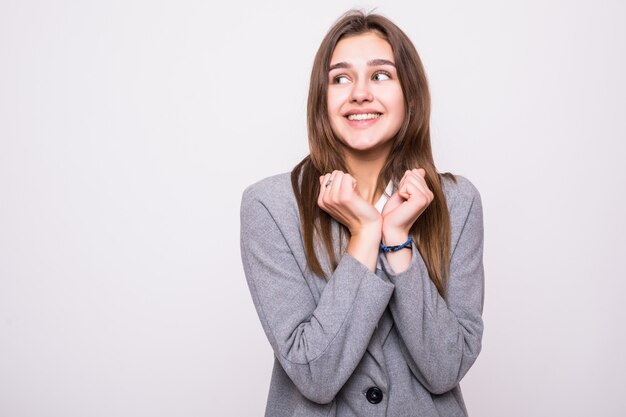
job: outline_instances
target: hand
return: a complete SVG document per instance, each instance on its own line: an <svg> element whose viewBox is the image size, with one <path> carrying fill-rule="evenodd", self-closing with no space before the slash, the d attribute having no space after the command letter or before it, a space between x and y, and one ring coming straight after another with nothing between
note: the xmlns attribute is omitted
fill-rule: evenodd
<svg viewBox="0 0 626 417"><path fill-rule="evenodd" d="M405 241L413 224L433 200L434 195L427 185L425 179L425 170L421 168L417 169L407 170L404 176L400 182L398 190L392 195L385 205L382 212L383 222L383 240L385 244L397 245Z"/></svg>
<svg viewBox="0 0 626 417"><path fill-rule="evenodd" d="M319 207L348 228L352 236L358 235L367 230L377 231L380 236L382 222L382 218L379 212L368 202L360 196L356 190L356 180L349 174L337 170L332 173L328 173L320 177L320 191L318 199L318 203Z"/></svg>

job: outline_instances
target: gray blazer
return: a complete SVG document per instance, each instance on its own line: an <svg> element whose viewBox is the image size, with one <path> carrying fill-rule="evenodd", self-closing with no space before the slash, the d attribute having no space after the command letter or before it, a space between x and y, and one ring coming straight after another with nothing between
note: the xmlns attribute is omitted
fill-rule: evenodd
<svg viewBox="0 0 626 417"><path fill-rule="evenodd" d="M265 417L323 416L358 417L372 416L409 417L445 416L450 417L467 415L459 386L459 382L477 358L481 348L483 295L483 225L481 199L477 189L465 178L456 175L457 183L443 177L443 184L451 219L451 236L452 250L447 300L442 299L431 281L420 253L414 247L410 268L396 275L381 252L378 269L374 273L348 254L343 254L336 269L331 271L323 255L319 258L329 275L328 281L313 274L307 266L300 227L299 213L291 185L288 173L266 178L244 190L241 207L241 251L244 270L253 301L275 357Z"/></svg>

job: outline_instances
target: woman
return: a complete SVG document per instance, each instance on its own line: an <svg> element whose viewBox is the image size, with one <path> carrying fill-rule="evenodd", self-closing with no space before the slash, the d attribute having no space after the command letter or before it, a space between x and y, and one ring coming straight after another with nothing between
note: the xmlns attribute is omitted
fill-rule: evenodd
<svg viewBox="0 0 626 417"><path fill-rule="evenodd" d="M296 416L467 416L459 383L480 352L482 331L483 279L482 253L483 235L481 198L475 187L463 177L437 173L433 162L429 134L430 99L425 74L414 46L400 29L383 16L352 11L342 17L326 35L314 60L308 102L308 127L310 154L288 174L273 176L251 186L244 192L241 210L241 249L245 273L257 312L276 356L266 410L267 417Z"/></svg>

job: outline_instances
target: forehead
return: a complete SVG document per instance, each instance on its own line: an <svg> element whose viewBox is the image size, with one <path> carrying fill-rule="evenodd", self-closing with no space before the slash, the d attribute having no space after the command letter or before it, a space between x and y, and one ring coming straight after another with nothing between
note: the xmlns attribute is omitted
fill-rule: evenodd
<svg viewBox="0 0 626 417"><path fill-rule="evenodd" d="M394 62L393 51L390 44L378 34L374 32L350 36L342 39L338 42L331 56L331 65L341 62L356 64L374 59L386 59Z"/></svg>

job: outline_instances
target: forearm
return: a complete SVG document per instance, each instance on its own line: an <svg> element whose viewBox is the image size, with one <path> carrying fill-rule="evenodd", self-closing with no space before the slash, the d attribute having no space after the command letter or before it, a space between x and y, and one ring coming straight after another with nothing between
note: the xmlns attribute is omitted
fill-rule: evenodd
<svg viewBox="0 0 626 417"><path fill-rule="evenodd" d="M440 294L430 278L426 264L416 247L412 247L412 257L409 267L403 272L396 271L386 257L382 258L382 265L395 287L389 306L399 333L407 350L406 354L409 366L416 377L433 393L441 393L453 388L467 372L480 352L483 328L482 311L484 292L484 270L482 261L483 233L482 208L480 196L472 184L465 181L458 185L461 189L451 211L451 257L445 300Z"/></svg>
<svg viewBox="0 0 626 417"><path fill-rule="evenodd" d="M327 284L317 304L312 300L296 270L285 269L289 264L283 260L266 268L261 265L252 265L244 259L244 268L255 305L264 329L277 358L286 372L302 394L310 400L320 403L327 403L333 399L359 363L370 341L380 317L386 308L393 291L393 285L379 278L358 261L345 254Z"/></svg>
<svg viewBox="0 0 626 417"><path fill-rule="evenodd" d="M311 292L309 271L303 271L298 261L302 259L301 236L285 233L296 219L286 219L284 212L260 202L256 198L257 193L245 192L242 200L241 223L241 254L245 274L258 315L275 355L288 375L303 395L312 401L326 403L332 400L359 363L393 292L393 285L374 274L364 263L348 254L344 254L324 286L318 299ZM357 238L352 245L359 250L363 250ZM362 242L378 241L380 237L372 236ZM280 219L284 223L278 224L275 219Z"/></svg>
<svg viewBox="0 0 626 417"><path fill-rule="evenodd" d="M395 286L395 290L389 305L394 321L406 347L408 364L414 374L428 390L434 393L443 393L455 387L474 362L480 351L482 331L482 320L480 316L480 299L471 300L472 293L466 293L468 303L462 307L449 305L439 294L435 286L430 279L427 269L417 250L413 248L414 252L410 267L404 273L390 274L391 279ZM391 263L387 262L382 266L389 268Z"/></svg>

